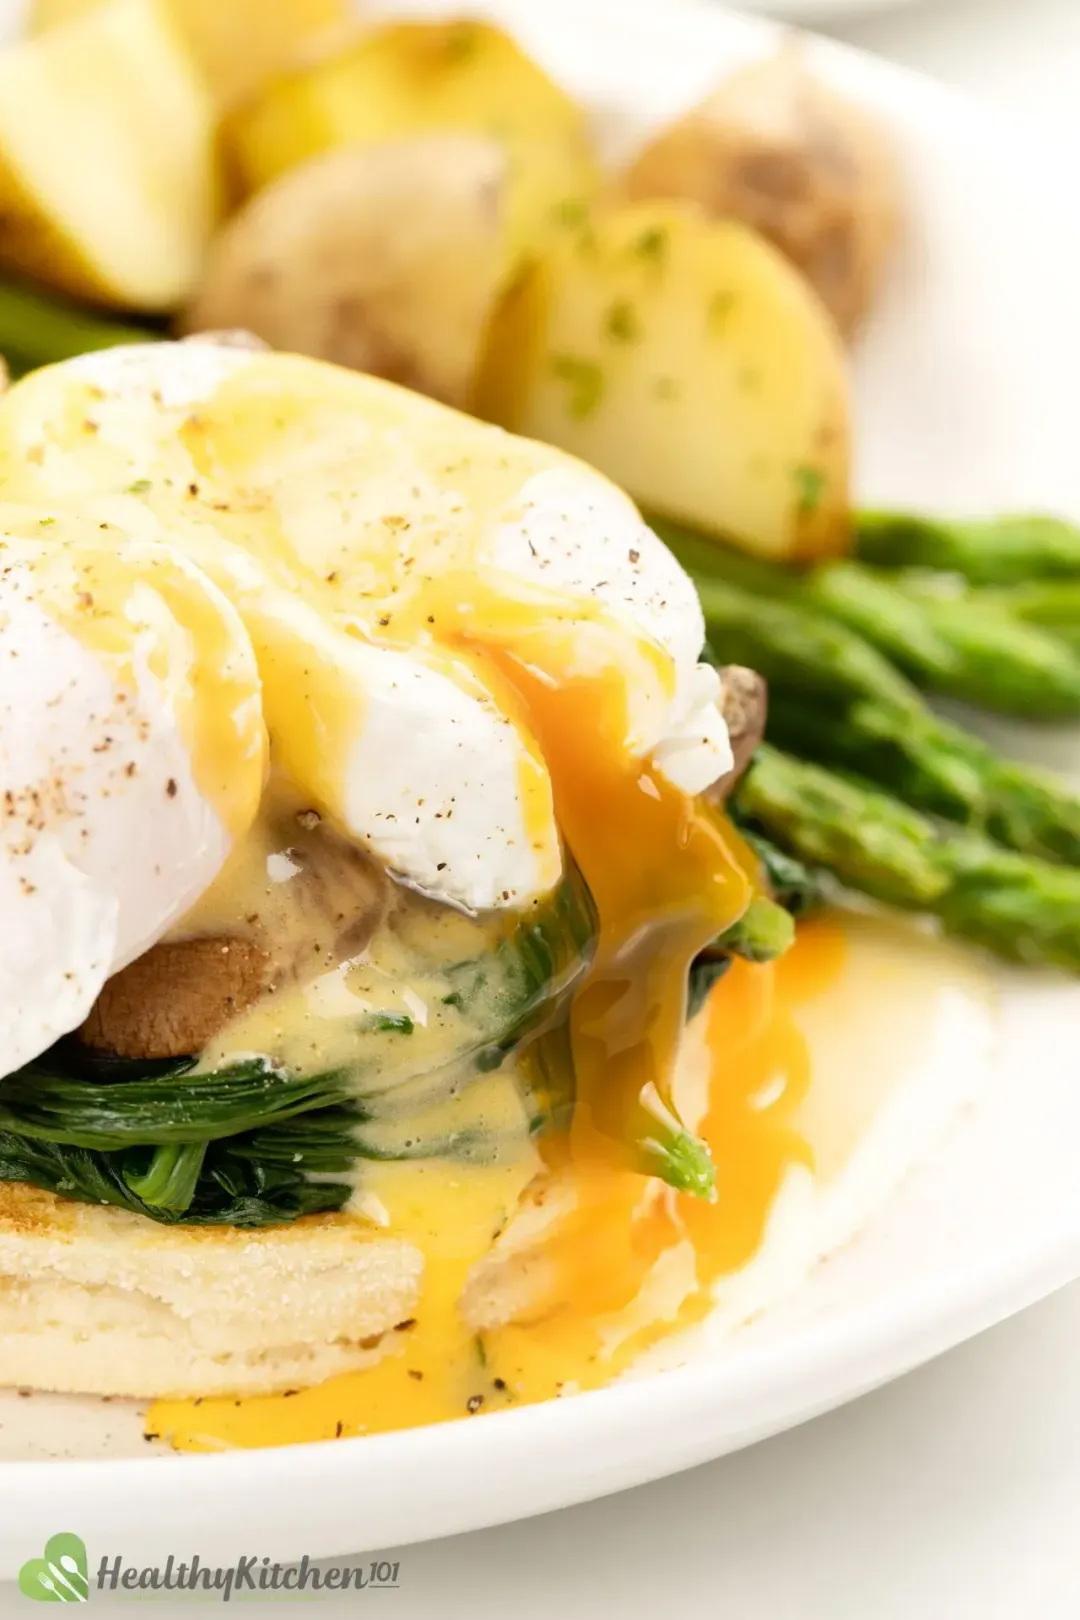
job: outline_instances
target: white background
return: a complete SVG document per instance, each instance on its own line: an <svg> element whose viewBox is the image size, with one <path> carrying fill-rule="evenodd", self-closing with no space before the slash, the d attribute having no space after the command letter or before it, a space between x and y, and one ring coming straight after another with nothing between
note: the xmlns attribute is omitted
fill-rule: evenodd
<svg viewBox="0 0 1080 1620"><path fill-rule="evenodd" d="M554 1616L655 1620L658 1614L726 1620L1067 1620L1080 1617L1080 1291L1080 1284L935 1364L839 1412L749 1451L655 1486L525 1524L388 1554L401 1560L400 1589L320 1601L317 1609L386 1614L397 1620L550 1620ZM963 85L1080 149L1080 0L930 0L833 30L856 43ZM23 1599L0 1589L0 1612L29 1612ZM187 1603L154 1603L151 1614L193 1613ZM133 1614L131 1605L96 1601L96 1612ZM289 1612L260 1602L259 1612Z"/></svg>

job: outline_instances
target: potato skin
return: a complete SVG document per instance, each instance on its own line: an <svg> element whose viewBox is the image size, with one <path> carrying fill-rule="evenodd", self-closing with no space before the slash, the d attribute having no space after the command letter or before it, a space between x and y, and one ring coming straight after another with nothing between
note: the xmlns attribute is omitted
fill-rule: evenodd
<svg viewBox="0 0 1080 1620"><path fill-rule="evenodd" d="M187 332L242 326L275 347L370 372L457 406L466 405L486 322L514 257L506 156L499 144L478 135L448 132L381 144L344 146L293 169L256 196L226 225L211 249L198 293L182 322Z"/></svg>
<svg viewBox="0 0 1080 1620"><path fill-rule="evenodd" d="M712 218L737 218L761 232L808 278L846 337L853 333L870 307L897 231L899 210L896 168L884 137L869 115L835 94L804 69L798 50L789 49L735 73L703 103L646 145L623 179L622 190L629 199L680 198L698 203Z"/></svg>
<svg viewBox="0 0 1080 1620"><path fill-rule="evenodd" d="M558 445L601 469L649 512L773 558L809 558L841 552L848 544L848 387L843 351L827 313L806 283L768 243L736 221L711 221L690 205L666 202L622 206L598 215L581 230L564 232L502 304L491 329L477 391L477 412L520 434Z"/></svg>

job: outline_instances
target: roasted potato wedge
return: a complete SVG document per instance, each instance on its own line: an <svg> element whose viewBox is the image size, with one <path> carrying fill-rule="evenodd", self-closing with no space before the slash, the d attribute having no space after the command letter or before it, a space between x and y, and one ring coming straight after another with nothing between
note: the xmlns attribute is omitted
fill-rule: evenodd
<svg viewBox="0 0 1080 1620"><path fill-rule="evenodd" d="M576 185L592 174L583 115L579 107L501 30L481 22L398 22L366 35L349 50L272 82L224 122L223 144L233 180L242 192L252 192L316 153L351 142L374 142L436 129L459 129L494 136L515 152L524 146L530 166L547 162L555 174L577 173Z"/></svg>
<svg viewBox="0 0 1080 1620"><path fill-rule="evenodd" d="M62 290L103 303L149 311L169 310L189 296L215 221L218 197L214 155L214 115L209 95L161 0L111 0L81 19L0 53L0 263Z"/></svg>
<svg viewBox="0 0 1080 1620"><path fill-rule="evenodd" d="M294 168L253 197L222 231L209 256L198 293L183 323L187 331L244 327L277 348L309 355L380 375L456 406L467 407L486 328L498 297L541 232L551 198L545 198L532 171L511 166L505 148L491 138L459 131L339 148Z"/></svg>
<svg viewBox="0 0 1080 1620"><path fill-rule="evenodd" d="M787 50L735 73L702 104L653 140L631 166L620 189L631 199L680 198L700 204L711 217L741 219L771 240L812 283L843 333L850 336L870 306L897 229L899 210L896 168L882 132L865 112L842 99L807 71L797 50Z"/></svg>
<svg viewBox="0 0 1080 1620"><path fill-rule="evenodd" d="M167 0L168 13L188 44L219 106L227 106L257 89L268 78L292 66L298 57L326 50L329 43L351 29L352 9L347 0ZM29 22L32 33L39 33L99 9L105 0L32 0Z"/></svg>
<svg viewBox="0 0 1080 1620"><path fill-rule="evenodd" d="M505 299L491 327L474 401L479 413L525 435L554 443L591 462L627 489L645 508L772 557L810 558L843 550L847 536L849 429L845 362L838 335L818 297L773 247L738 222L715 222L685 204L659 203L618 207L579 230L565 230Z"/></svg>

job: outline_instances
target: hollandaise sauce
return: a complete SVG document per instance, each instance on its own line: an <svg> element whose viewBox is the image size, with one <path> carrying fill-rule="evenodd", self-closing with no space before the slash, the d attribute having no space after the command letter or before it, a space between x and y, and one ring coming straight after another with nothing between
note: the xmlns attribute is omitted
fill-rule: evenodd
<svg viewBox="0 0 1080 1620"><path fill-rule="evenodd" d="M712 1279L753 1255L784 1172L809 1154L786 1115L808 1083L809 1063L792 1007L830 974L843 949L826 927L808 933L793 967L734 967L710 1004L704 1061L709 1073L696 1133L680 1115L688 970L696 955L742 915L759 881L755 860L717 808L674 787L635 737L677 703L677 666L668 647L607 608L600 582L593 594L515 576L487 549L492 526L532 522L518 492L551 462L550 451L505 440L480 444L472 427L426 442L429 425L419 421L406 439L392 422L339 442L340 466L362 475L347 524L340 506L305 524L303 552L295 545L296 504L267 451L275 443L307 467L354 414L355 382L310 373L311 411L283 410L276 388L227 384L185 424L181 437L198 475L193 485L274 492L227 513L237 545L290 576L343 632L384 649L408 651L460 684L472 681L522 738L518 791L528 843L540 852L552 820L596 911L587 971L573 983L562 1018L536 1030L515 1061L537 1091L574 1100L550 1113L547 1130L481 1163L434 1157L366 1161L354 1207L381 1231L411 1240L425 1257L416 1310L388 1336L375 1366L285 1397L156 1403L148 1428L189 1449L359 1434L470 1415L608 1381L655 1337L706 1312ZM262 608L256 623L274 755L286 774L321 789L320 749L343 733L339 678L311 689L311 661L277 660L279 628ZM373 522L357 502L374 503L390 462L407 448L414 496L401 515ZM275 1029L250 1022L225 1036L248 1051L286 1040L296 998L268 1002ZM366 966L347 968L343 992L368 995ZM632 527L616 568L633 567L640 541ZM769 1083L782 1100L763 1110L755 1099ZM306 755L292 746L315 714ZM326 538L341 532L349 542L335 552Z"/></svg>
<svg viewBox="0 0 1080 1620"><path fill-rule="evenodd" d="M200 655L180 717L199 788L228 831L233 855L171 939L242 940L265 973L254 1001L184 1051L188 1088L239 1059L256 1063L259 1088L321 1086L330 1103L276 1149L308 1189L319 1170L339 1178L319 1220L364 1222L373 1245L390 1235L419 1251L423 1276L413 1307L370 1348L372 1364L314 1387L256 1398L156 1402L147 1429L190 1451L344 1437L487 1413L604 1384L663 1339L708 1317L719 1281L742 1272L765 1247L782 1190L819 1173L819 1142L845 1153L814 1121L810 1024L848 972L846 933L827 919L805 926L791 955L770 967L734 962L688 1030L686 984L691 963L743 914L760 882L756 861L718 807L676 785L717 781L727 763L714 674L698 666L703 624L692 585L623 495L586 467L372 380L296 357L228 353L211 345L116 358L31 379L11 409L18 432L0 433L0 474L12 499L78 494L110 551L127 541L184 558L157 592ZM243 795L234 792L230 762L240 736L253 763ZM247 649L247 684L230 679L230 636ZM266 738L271 787L260 793Z"/></svg>
<svg viewBox="0 0 1080 1620"><path fill-rule="evenodd" d="M718 1197L711 1202L680 1195L623 1167L596 1143L588 1120L546 1145L544 1171L519 1164L450 1168L433 1163L374 1165L366 1184L389 1214L390 1228L417 1243L426 1258L425 1280L414 1318L401 1323L376 1365L285 1396L155 1402L147 1418L147 1430L185 1449L272 1445L411 1427L544 1400L608 1383L658 1340L694 1324L709 1312L715 1280L749 1261L760 1245L778 1185L791 1167L807 1165L810 1148L794 1122L809 1082L809 1052L799 1024L800 1009L835 983L847 955L844 935L831 921L808 925L790 957L775 965L736 964L716 988L687 1040L685 1090L706 1108L700 1127L718 1166ZM499 1233L515 1210L524 1231L500 1251ZM500 1322L509 1301L515 1319Z"/></svg>
<svg viewBox="0 0 1080 1620"><path fill-rule="evenodd" d="M389 1335L376 1365L305 1390L256 1399L156 1402L146 1428L186 1450L253 1447L367 1434L484 1414L608 1384L638 1363L667 1365L693 1351L693 1331L735 1325L776 1297L772 1261L790 1278L824 1252L851 1237L872 1214L895 1178L967 1097L992 1038L992 1002L983 975L964 952L903 925L867 917L833 915L801 925L795 948L775 965L734 963L685 1037L676 1087L684 1111L706 1138L716 1164L718 1196L713 1203L676 1194L653 1183L633 1185L616 1166L597 1158L584 1175L574 1170L571 1139L550 1144L543 1176L520 1164L462 1172L431 1164L381 1164L373 1180L392 1225L424 1249L428 1269L416 1314ZM776 1218L782 1192L793 1187L805 1197L788 1201L786 1230ZM877 1169L869 1197L860 1168L869 1149ZM522 1231L516 1243L504 1222L515 1209Z"/></svg>
<svg viewBox="0 0 1080 1620"><path fill-rule="evenodd" d="M705 1138L730 1176L680 1195L649 1175L681 1141L675 1081L684 1037L687 974L693 958L743 912L753 891L755 863L717 811L675 790L658 774L626 756L626 694L619 680L590 673L556 683L543 680L513 653L513 634L489 605L480 631L459 630L461 647L480 655L523 713L551 774L560 829L597 907L599 934L592 966L573 997L565 1037L577 1091L569 1129L542 1139L543 1167L527 1162L452 1169L434 1162L370 1166L364 1188L387 1213L388 1229L411 1238L425 1254L425 1280L416 1310L374 1367L286 1397L156 1403L149 1427L184 1448L267 1444L409 1426L549 1397L609 1380L659 1333L705 1309L711 1278L752 1255L783 1169L807 1151L775 1110L760 1112L751 1099L770 1077L789 1103L806 1088L806 1051L791 1021L790 999L827 977L841 946L820 928L803 941L799 961L812 957L815 969L735 967L711 1004ZM664 1285L682 1294L651 1311L642 1302L671 1255L679 1261ZM533 1231L515 1251L523 1220Z"/></svg>

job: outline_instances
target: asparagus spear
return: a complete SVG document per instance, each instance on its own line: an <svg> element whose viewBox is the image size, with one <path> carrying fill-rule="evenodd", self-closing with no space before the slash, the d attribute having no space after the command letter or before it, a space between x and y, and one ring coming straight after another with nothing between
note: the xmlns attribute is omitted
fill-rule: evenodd
<svg viewBox="0 0 1080 1620"><path fill-rule="evenodd" d="M718 938L712 951L732 956L737 955L756 963L771 961L786 952L794 942L795 926L793 915L782 906L763 896L758 896L753 899L741 918Z"/></svg>
<svg viewBox="0 0 1080 1620"><path fill-rule="evenodd" d="M770 685L770 735L790 751L841 766L894 791L914 807L974 827L1014 849L1051 860L1080 864L1080 799L1050 774L999 759L981 740L932 713L916 690L887 661L853 632L798 603L764 600L716 580L701 580L699 590L709 635L723 654L760 671Z"/></svg>
<svg viewBox="0 0 1080 1620"><path fill-rule="evenodd" d="M1080 714L1080 658L1057 639L1022 622L994 604L970 595L950 596L928 591L857 563L826 564L807 577L804 588L806 600L835 617L866 638L918 684L999 711L1044 719L1071 717Z"/></svg>
<svg viewBox="0 0 1080 1620"><path fill-rule="evenodd" d="M149 328L142 328L96 314L14 283L0 283L0 354L6 359L12 376L89 351L126 343L151 341L160 334Z"/></svg>
<svg viewBox="0 0 1080 1620"><path fill-rule="evenodd" d="M770 961L785 953L795 941L795 919L821 901L821 884L804 864L763 837L757 829L746 825L733 802L727 806L744 839L758 856L773 899L758 895L741 918L693 961L689 975L687 1018L693 1017L704 1003L708 993L738 954L755 963Z"/></svg>
<svg viewBox="0 0 1080 1620"><path fill-rule="evenodd" d="M955 754L943 734L950 730L931 713L916 690L879 653L851 631L797 604L762 600L732 586L710 579L697 582L710 637L731 657L759 671L770 684L770 733L795 753L812 755L836 749L838 763L850 764L936 812L964 821L983 814L982 773L968 760Z"/></svg>
<svg viewBox="0 0 1080 1620"><path fill-rule="evenodd" d="M1008 959L1080 970L1080 872L1007 851L975 833L943 834L936 823L886 795L763 745L737 792L738 807L781 846L802 859L828 868L846 885L895 906L936 914L949 932L982 944Z"/></svg>
<svg viewBox="0 0 1080 1620"><path fill-rule="evenodd" d="M904 722L872 702L855 702L840 714L807 706L790 690L772 693L769 737L792 752L852 772L890 791L911 806L981 832L1012 849L1050 861L1080 865L1080 798L1052 774L999 758L977 738L926 710L918 720Z"/></svg>
<svg viewBox="0 0 1080 1620"><path fill-rule="evenodd" d="M843 709L829 709L805 704L793 688L782 691L774 689L770 701L769 738L779 746L796 755L860 775L923 811L965 824L982 825L985 820L984 791L981 771L970 761L940 742L940 724L931 713L922 715L903 725L891 711L870 702L855 702Z"/></svg>
<svg viewBox="0 0 1080 1620"><path fill-rule="evenodd" d="M812 698L839 705L861 698L871 699L897 715L917 715L926 709L919 692L859 635L795 600L781 601L761 597L725 580L697 577L696 584L711 641L726 662L745 664L764 676L772 690L791 687Z"/></svg>
<svg viewBox="0 0 1080 1620"><path fill-rule="evenodd" d="M1059 639L1021 622L992 600L970 594L948 594L902 575L889 575L858 562L832 562L803 573L746 557L725 546L664 523L658 530L694 577L700 591L715 582L795 607L803 605L836 620L861 637L919 685L1003 712L1047 719L1080 716L1080 656Z"/></svg>
<svg viewBox="0 0 1080 1620"><path fill-rule="evenodd" d="M934 856L938 839L934 823L893 798L785 754L769 744L763 744L737 792L738 806L775 842L809 864L830 870L848 885L887 903L933 911L949 884Z"/></svg>
<svg viewBox="0 0 1080 1620"><path fill-rule="evenodd" d="M998 519L949 521L900 513L863 511L855 516L855 547L857 555L867 562L893 567L925 567L960 574L976 585L1006 585L1036 579L1080 579L1080 529L1061 519L1040 515L1012 515Z"/></svg>
<svg viewBox="0 0 1080 1620"><path fill-rule="evenodd" d="M974 600L991 606L1029 624L1039 626L1073 649L1080 649L1080 581L1037 581L1024 585L982 590L974 594ZM920 589L919 582L910 582L908 589Z"/></svg>
<svg viewBox="0 0 1080 1620"><path fill-rule="evenodd" d="M702 535L666 519L650 515L650 525L687 571L697 579L719 579L750 593L779 599L798 599L806 572L751 556L715 538Z"/></svg>
<svg viewBox="0 0 1080 1620"><path fill-rule="evenodd" d="M715 1195L716 1171L706 1144L682 1122L652 1086L649 1095L636 1098L626 1115L620 1137L633 1143L634 1162L645 1173L659 1177L679 1191L707 1199ZM794 942L795 924L791 910L761 894L753 899L744 914L691 963L688 979L686 1016L691 1019L701 1008L714 984L723 976L735 955L760 964L784 954ZM775 871L784 873L790 892L802 901L818 888L805 867L761 840Z"/></svg>

